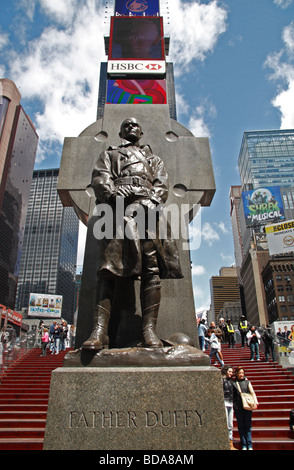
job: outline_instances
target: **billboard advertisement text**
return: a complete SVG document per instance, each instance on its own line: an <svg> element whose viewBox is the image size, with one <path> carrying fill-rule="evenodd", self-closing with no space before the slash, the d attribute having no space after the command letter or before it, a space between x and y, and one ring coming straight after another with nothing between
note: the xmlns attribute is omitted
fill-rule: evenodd
<svg viewBox="0 0 294 470"><path fill-rule="evenodd" d="M294 220L289 220L284 222L276 224L266 226L265 230L268 243L269 253L270 255L274 255L292 252L294 252Z"/></svg>
<svg viewBox="0 0 294 470"><path fill-rule="evenodd" d="M59 295L43 294L39 294L31 293L29 302L28 315L31 317L38 317L57 318L61 318L62 304L63 297Z"/></svg>
<svg viewBox="0 0 294 470"><path fill-rule="evenodd" d="M242 196L245 218L247 228L248 227L255 227L265 225L272 222L277 222L285 219L283 204L279 186L275 186L273 187L268 187L242 192Z"/></svg>

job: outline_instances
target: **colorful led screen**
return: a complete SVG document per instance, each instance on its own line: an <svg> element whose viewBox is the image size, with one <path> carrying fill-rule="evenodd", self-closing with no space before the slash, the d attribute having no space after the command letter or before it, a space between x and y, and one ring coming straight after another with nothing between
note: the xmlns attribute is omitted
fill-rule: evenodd
<svg viewBox="0 0 294 470"><path fill-rule="evenodd" d="M166 80L142 80L107 80L107 104L167 104L166 91Z"/></svg>
<svg viewBox="0 0 294 470"><path fill-rule="evenodd" d="M111 22L110 47L109 50L109 59L164 59L164 44L163 33L162 18L158 17L112 17Z"/></svg>
<svg viewBox="0 0 294 470"><path fill-rule="evenodd" d="M159 0L115 0L115 15L118 16L159 16Z"/></svg>

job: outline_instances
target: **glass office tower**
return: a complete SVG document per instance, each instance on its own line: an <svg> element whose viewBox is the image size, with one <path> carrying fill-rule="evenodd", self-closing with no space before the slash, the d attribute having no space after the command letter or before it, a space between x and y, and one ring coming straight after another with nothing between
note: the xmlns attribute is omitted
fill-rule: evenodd
<svg viewBox="0 0 294 470"><path fill-rule="evenodd" d="M257 189L261 187L280 186L294 186L294 130L269 130L265 131L253 131L244 133L238 163L243 190Z"/></svg>
<svg viewBox="0 0 294 470"><path fill-rule="evenodd" d="M62 317L71 323L73 318L75 295L75 281L78 237L79 221L72 207L63 207L56 189L59 170L55 169L34 171L27 214L22 256L20 265L16 304L16 309L20 310L28 307L30 293L62 295L63 299Z"/></svg>

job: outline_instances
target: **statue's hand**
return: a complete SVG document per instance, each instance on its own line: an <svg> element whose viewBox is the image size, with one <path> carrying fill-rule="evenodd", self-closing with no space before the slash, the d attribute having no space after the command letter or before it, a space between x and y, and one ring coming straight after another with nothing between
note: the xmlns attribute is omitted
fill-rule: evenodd
<svg viewBox="0 0 294 470"><path fill-rule="evenodd" d="M142 199L140 202L143 206L149 208L147 209L155 210L157 206L156 205L153 201L150 200L152 199L145 198L147 199Z"/></svg>
<svg viewBox="0 0 294 470"><path fill-rule="evenodd" d="M118 186L116 192L116 196L121 197L128 197L133 194L133 190L131 185L124 185L122 186Z"/></svg>

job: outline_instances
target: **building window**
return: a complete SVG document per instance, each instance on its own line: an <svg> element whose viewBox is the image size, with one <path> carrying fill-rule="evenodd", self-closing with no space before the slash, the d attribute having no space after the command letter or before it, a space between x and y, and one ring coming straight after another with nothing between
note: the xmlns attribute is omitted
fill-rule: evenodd
<svg viewBox="0 0 294 470"><path fill-rule="evenodd" d="M285 296L279 296L278 298L279 302L284 302L285 300Z"/></svg>

